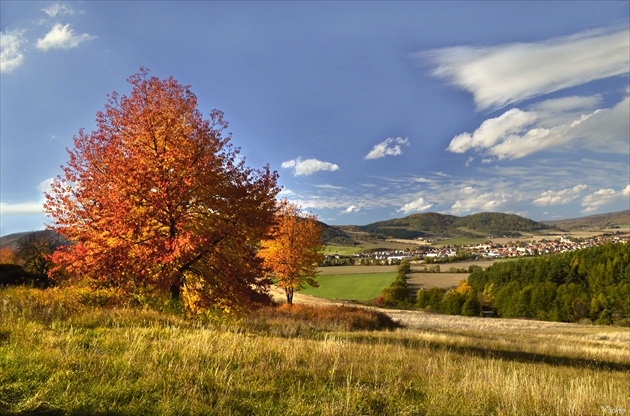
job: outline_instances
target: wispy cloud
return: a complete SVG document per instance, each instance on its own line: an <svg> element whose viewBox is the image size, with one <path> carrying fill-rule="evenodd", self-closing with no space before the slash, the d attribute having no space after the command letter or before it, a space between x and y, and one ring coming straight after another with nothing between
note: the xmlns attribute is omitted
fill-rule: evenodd
<svg viewBox="0 0 630 416"><path fill-rule="evenodd" d="M606 189L600 189L593 193L584 197L581 203L581 205L585 207L582 211L582 213L591 213L600 209L601 208L614 203L620 200L628 201L630 197L630 185L627 185L624 189L618 190L608 188Z"/></svg>
<svg viewBox="0 0 630 416"><path fill-rule="evenodd" d="M78 47L80 44L95 38L95 36L86 33L82 34L77 34L70 28L70 24L63 25L58 23L54 25L48 33L42 38L37 40L36 47L43 51L47 51L51 49L70 49Z"/></svg>
<svg viewBox="0 0 630 416"><path fill-rule="evenodd" d="M57 16L70 15L76 14L73 8L67 4L59 2L57 2L47 8L46 8L40 10L48 15L48 16L53 18Z"/></svg>
<svg viewBox="0 0 630 416"><path fill-rule="evenodd" d="M374 178L373 182L356 188L336 189L324 189L314 185L311 190L303 189L286 196L306 208L347 216L359 212L368 214L377 210L384 214L399 216L420 212L434 211L458 215L466 215L477 212L501 212L521 214L534 211L538 215L544 215L538 208L549 207L550 211L545 216L565 211L572 206L582 209L605 211L624 209L624 190L605 191L606 183L627 183L628 167L625 161L596 160L592 158L575 161L567 161L561 158L547 158L512 164L506 167L496 166L478 166L475 175L449 176L435 172L415 182L411 176L404 181L397 177L391 180L385 177ZM597 192L587 192L590 190L604 189ZM625 193L625 206L629 199Z"/></svg>
<svg viewBox="0 0 630 416"><path fill-rule="evenodd" d="M611 108L593 108L601 102L600 95L587 97L566 97L562 99L547 100L537 104L526 110L515 108L509 110L497 117L485 120L473 133L462 133L452 139L447 150L456 153L463 153L471 149L484 154L486 163L492 156L499 159L518 159L540 151L551 149L563 149L570 143L573 150L577 148L587 148L594 151L615 153L628 152L629 147L630 127L627 119L630 112L630 97L626 96L617 104Z"/></svg>
<svg viewBox="0 0 630 416"><path fill-rule="evenodd" d="M347 188L340 186L333 185L327 184L318 184L320 185L315 185L315 187L322 189L338 190L342 190L347 189Z"/></svg>
<svg viewBox="0 0 630 416"><path fill-rule="evenodd" d="M630 66L628 51L630 47L630 30L594 30L536 43L513 43L495 46L480 47L476 46L460 46L415 53L410 56L419 59L434 66L433 75L445 79L454 85L472 93L478 110L495 110L526 99L601 79L628 74Z"/></svg>
<svg viewBox="0 0 630 416"><path fill-rule="evenodd" d="M401 146L408 146L409 142L408 138L396 137L398 138L387 138L382 142L374 146L372 150L363 158L367 160L372 159L378 159L387 156L397 156L402 154L402 150Z"/></svg>
<svg viewBox="0 0 630 416"><path fill-rule="evenodd" d="M578 198L582 192L588 188L585 184L580 184L570 188L563 189L559 191L554 191L550 190L542 192L540 197L533 201L534 204L540 206L563 205L571 202Z"/></svg>
<svg viewBox="0 0 630 416"><path fill-rule="evenodd" d="M339 166L333 163L328 162L320 161L316 159L310 159L302 160L298 157L297 159L286 161L282 163L281 167L284 168L294 169L294 176L306 175L310 175L317 172L322 171L334 171L339 170Z"/></svg>
<svg viewBox="0 0 630 416"><path fill-rule="evenodd" d="M23 47L27 42L26 38L23 30L16 30L12 31L0 32L0 73L10 73L22 65L24 60Z"/></svg>
<svg viewBox="0 0 630 416"><path fill-rule="evenodd" d="M435 181L433 179L429 179L425 177L415 177L410 180L411 182L420 183L431 183Z"/></svg>

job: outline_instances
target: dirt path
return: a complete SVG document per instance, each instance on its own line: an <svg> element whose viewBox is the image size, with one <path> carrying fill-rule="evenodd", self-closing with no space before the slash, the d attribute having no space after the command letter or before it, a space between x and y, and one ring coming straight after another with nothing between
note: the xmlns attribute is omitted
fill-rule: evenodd
<svg viewBox="0 0 630 416"><path fill-rule="evenodd" d="M294 295L294 304L315 305L342 305L342 302L336 302L328 299L302 294L297 291ZM284 290L272 285L270 290L270 294L273 300L277 302L286 303L286 296Z"/></svg>

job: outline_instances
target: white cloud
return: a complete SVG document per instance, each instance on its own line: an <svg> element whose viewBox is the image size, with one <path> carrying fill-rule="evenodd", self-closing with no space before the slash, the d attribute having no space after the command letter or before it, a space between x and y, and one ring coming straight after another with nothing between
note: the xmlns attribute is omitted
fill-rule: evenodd
<svg viewBox="0 0 630 416"><path fill-rule="evenodd" d="M351 205L343 211L344 214L355 213L360 211L360 208L354 205Z"/></svg>
<svg viewBox="0 0 630 416"><path fill-rule="evenodd" d="M485 120L481 125L473 134L467 133L463 133L453 138L449 145L448 150L455 153L463 153L471 149L478 149L491 148L505 137L508 137L523 130L524 127L530 125L536 118L535 114L527 112L514 108L506 112L498 117Z"/></svg>
<svg viewBox="0 0 630 416"><path fill-rule="evenodd" d="M459 215L471 212L495 212L515 198L509 193L501 191L497 191L481 193L479 190L471 186L467 186L458 191L457 201L452 206L450 211L455 215Z"/></svg>
<svg viewBox="0 0 630 416"><path fill-rule="evenodd" d="M381 158L387 156L397 156L402 154L402 150L401 145L409 146L409 142L408 138L396 137L398 138L387 138L382 142L374 146L372 150L363 158L366 159L376 159ZM392 142L395 145L391 146Z"/></svg>
<svg viewBox="0 0 630 416"><path fill-rule="evenodd" d="M628 185L623 189L617 191L613 189L600 189L592 194L585 196L580 204L585 207L582 211L582 213L589 213L616 202L625 200L626 202L630 197L630 185Z"/></svg>
<svg viewBox="0 0 630 416"><path fill-rule="evenodd" d="M533 106L527 112L513 107L498 117L485 120L473 133L462 133L452 139L447 150L457 153L463 153L472 149L484 154L483 162L488 162L488 156L500 159L518 159L543 150L567 148L575 149L585 147L598 152L621 153L629 151L630 124L627 119L630 112L630 97L626 96L618 104L611 108L593 108L602 101L599 95L587 97L570 97L544 101Z"/></svg>
<svg viewBox="0 0 630 416"><path fill-rule="evenodd" d="M0 203L0 215L14 215L37 214L43 214L43 202L26 202L24 203Z"/></svg>
<svg viewBox="0 0 630 416"><path fill-rule="evenodd" d="M27 43L27 40L24 35L24 31L16 30L12 31L7 31L0 33L0 73L10 73L22 65L24 58L22 49L23 45Z"/></svg>
<svg viewBox="0 0 630 416"><path fill-rule="evenodd" d="M427 202L423 197L419 197L419 198L413 201L406 204L396 211L401 213L408 214L416 212L422 212L427 210L431 208L433 204Z"/></svg>
<svg viewBox="0 0 630 416"><path fill-rule="evenodd" d="M43 193L50 193L52 190L52 183L54 182L54 178L49 178L37 184L37 190Z"/></svg>
<svg viewBox="0 0 630 416"><path fill-rule="evenodd" d="M63 15L74 15L75 13L73 9L69 5L59 2L58 2L47 8L41 9L41 11L45 13L50 17L55 17L58 15L62 16Z"/></svg>
<svg viewBox="0 0 630 416"><path fill-rule="evenodd" d="M415 177L417 178L413 178L409 181L413 182L418 183L430 183L434 182L434 180L423 177Z"/></svg>
<svg viewBox="0 0 630 416"><path fill-rule="evenodd" d="M294 168L294 176L306 175L310 175L319 171L334 171L339 170L339 166L333 163L320 161L316 159L311 159L301 160L301 158L297 158L297 159L286 161L282 163L281 168Z"/></svg>
<svg viewBox="0 0 630 416"><path fill-rule="evenodd" d="M534 200L533 203L536 205L541 206L560 205L569 203L576 199L580 196L581 192L588 188L587 185L581 184L575 186L571 188L567 188L559 191L551 191L551 190L542 192L540 197Z"/></svg>
<svg viewBox="0 0 630 416"><path fill-rule="evenodd" d="M433 75L443 78L455 85L472 93L478 110L497 109L530 98L601 79L628 74L630 67L630 59L628 52L630 45L630 31L626 29L615 31L595 30L535 43L513 43L489 47L460 46L416 53L410 56L429 62L434 66Z"/></svg>
<svg viewBox="0 0 630 416"><path fill-rule="evenodd" d="M38 49L45 51L52 49L69 49L78 47L82 43L93 39L96 37L86 33L82 34L75 34L73 30L70 28L70 24L63 25L61 24L55 24L49 32L43 38L38 40L36 45Z"/></svg>
<svg viewBox="0 0 630 416"><path fill-rule="evenodd" d="M49 178L39 183L36 188L40 191L41 197L39 201L33 202L7 203L0 203L0 215L18 215L39 214L43 214L43 204L45 200L43 193L51 191L51 185L53 181L53 178Z"/></svg>

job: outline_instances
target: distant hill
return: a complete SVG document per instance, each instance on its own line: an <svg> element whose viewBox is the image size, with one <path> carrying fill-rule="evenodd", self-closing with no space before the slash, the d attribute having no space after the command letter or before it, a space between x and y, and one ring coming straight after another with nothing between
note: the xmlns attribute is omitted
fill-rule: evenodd
<svg viewBox="0 0 630 416"><path fill-rule="evenodd" d="M386 238L392 238L413 239L421 237L454 237L458 236L473 237L504 236L517 237L525 233L555 229L556 227L531 220L513 214L493 213L480 213L461 217L436 213L415 214L402 218L377 222L363 226L354 226L355 230L369 233L375 236Z"/></svg>
<svg viewBox="0 0 630 416"><path fill-rule="evenodd" d="M41 230L39 231L16 233L0 237L0 249L8 247L15 252L19 247L21 242L26 239L32 237L36 237L34 238L49 240L58 245L61 244L66 244L67 240L62 236L51 230Z"/></svg>
<svg viewBox="0 0 630 416"><path fill-rule="evenodd" d="M355 244L355 240L347 233L339 227L330 226L322 222L319 222L323 225L322 238L325 244L330 244L347 246L351 246Z"/></svg>
<svg viewBox="0 0 630 416"><path fill-rule="evenodd" d="M505 236L518 237L525 233L544 231L575 230L581 229L604 228L612 226L630 225L630 210L625 211L594 215L580 218L537 222L514 214L492 213L479 213L461 217L431 212L411 215L406 217L377 222L361 226L331 226L323 223L323 241L327 244L343 245L347 246L356 244L356 235L362 235L379 238L413 239L420 238L443 237L447 238L460 236L477 238ZM41 234L50 238L62 238L53 231L38 231L31 233L27 232L8 235L0 238L0 249L7 246L15 250L19 245L19 241L32 234Z"/></svg>
<svg viewBox="0 0 630 416"><path fill-rule="evenodd" d="M568 219L552 221L544 221L542 222L548 225L557 227L568 230L575 230L599 228L605 228L613 226L626 226L630 225L630 210L626 210L617 212L593 215L579 218Z"/></svg>

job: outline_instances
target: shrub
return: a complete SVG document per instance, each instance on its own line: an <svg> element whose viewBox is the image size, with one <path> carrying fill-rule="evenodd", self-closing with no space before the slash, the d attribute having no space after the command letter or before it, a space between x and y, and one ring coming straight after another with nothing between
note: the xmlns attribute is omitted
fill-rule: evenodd
<svg viewBox="0 0 630 416"><path fill-rule="evenodd" d="M264 307L244 317L241 323L244 330L273 335L290 336L307 335L311 333L338 331L381 330L394 328L398 325L388 316L384 313L364 308L345 306L315 306L283 304L277 307Z"/></svg>
<svg viewBox="0 0 630 416"><path fill-rule="evenodd" d="M479 316L481 312L481 306L473 292L467 296L465 301L461 309L461 315L466 316Z"/></svg>
<svg viewBox="0 0 630 416"><path fill-rule="evenodd" d="M32 286L43 288L50 286L51 282L47 276L35 273L31 273L24 270L21 266L14 264L0 264L0 286L17 286L21 285Z"/></svg>
<svg viewBox="0 0 630 416"><path fill-rule="evenodd" d="M409 307L412 303L409 294L409 287L407 283L407 275L411 270L410 263L406 260L401 262L398 268L398 273L396 278L389 287L384 289L381 296L380 295L381 304L385 306L390 306Z"/></svg>
<svg viewBox="0 0 630 416"><path fill-rule="evenodd" d="M442 300L447 290L440 288L432 288L428 290L422 289L417 292L417 306L421 308L433 309L434 310L439 311Z"/></svg>

